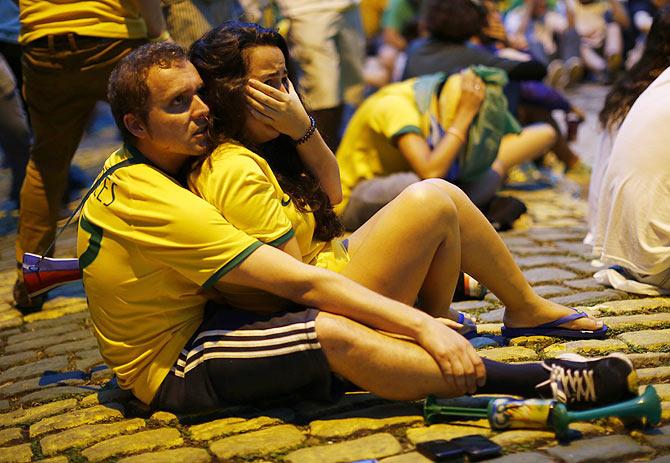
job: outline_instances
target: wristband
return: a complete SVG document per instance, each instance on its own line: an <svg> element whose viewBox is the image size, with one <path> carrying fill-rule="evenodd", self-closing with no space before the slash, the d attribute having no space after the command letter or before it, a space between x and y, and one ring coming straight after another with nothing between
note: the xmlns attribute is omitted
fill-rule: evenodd
<svg viewBox="0 0 670 463"><path fill-rule="evenodd" d="M171 39L171 35L167 29L164 29L161 33L161 34L155 37L147 38L147 40L151 43L163 42L167 41Z"/></svg>
<svg viewBox="0 0 670 463"><path fill-rule="evenodd" d="M316 130L316 123L315 119L311 116L308 116L310 120L310 125L309 127L303 136L296 140L294 140L295 145L299 145L304 143L308 141L314 133Z"/></svg>
<svg viewBox="0 0 670 463"><path fill-rule="evenodd" d="M462 144L465 143L465 135L459 130L453 127L451 127L445 132L452 135L459 140Z"/></svg>

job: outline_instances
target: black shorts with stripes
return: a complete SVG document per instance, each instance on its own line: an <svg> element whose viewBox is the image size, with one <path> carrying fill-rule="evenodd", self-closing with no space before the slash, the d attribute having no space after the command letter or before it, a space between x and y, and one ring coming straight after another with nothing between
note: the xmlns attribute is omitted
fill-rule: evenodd
<svg viewBox="0 0 670 463"><path fill-rule="evenodd" d="M316 336L315 321L318 311L314 309L268 314L261 314L236 310L211 303L206 307L204 321L183 349L177 361L163 382L151 404L152 408L177 413L200 413L227 406L247 404L257 406L261 404L275 404L307 399L332 400L341 395L341 383L332 373Z"/></svg>

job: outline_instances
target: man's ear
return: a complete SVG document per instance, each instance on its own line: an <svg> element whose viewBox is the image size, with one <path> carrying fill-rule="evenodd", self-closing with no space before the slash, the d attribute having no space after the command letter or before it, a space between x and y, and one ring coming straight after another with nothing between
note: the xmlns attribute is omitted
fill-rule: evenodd
<svg viewBox="0 0 670 463"><path fill-rule="evenodd" d="M143 121L135 115L131 113L123 115L123 121L126 128L129 132L137 138L140 139L146 138L148 135L148 129Z"/></svg>

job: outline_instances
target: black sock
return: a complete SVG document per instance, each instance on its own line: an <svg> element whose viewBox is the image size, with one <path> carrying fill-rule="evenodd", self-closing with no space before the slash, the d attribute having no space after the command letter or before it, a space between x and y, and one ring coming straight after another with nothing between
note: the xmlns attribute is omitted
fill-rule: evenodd
<svg viewBox="0 0 670 463"><path fill-rule="evenodd" d="M539 392L536 388L537 385L546 381L549 377L549 371L544 368L541 362L514 364L502 363L483 358L484 365L486 369L486 381L485 385L477 389L477 394L503 394L516 395L530 398L539 397Z"/></svg>

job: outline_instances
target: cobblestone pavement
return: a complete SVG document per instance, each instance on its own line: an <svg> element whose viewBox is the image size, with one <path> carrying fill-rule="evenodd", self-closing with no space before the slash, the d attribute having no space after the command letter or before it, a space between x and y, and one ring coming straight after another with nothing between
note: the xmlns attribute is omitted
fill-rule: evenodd
<svg viewBox="0 0 670 463"><path fill-rule="evenodd" d="M609 324L613 333L607 340L569 342L543 337L519 338L506 347L481 346L480 353L488 358L509 361L537 360L564 352L577 352L590 357L620 350L629 353L639 372L641 384L654 384L663 400L663 425L653 432L627 429L616 419L574 425L584 436L568 445L559 445L551 432L522 430L495 433L482 421L426 426L421 416L421 403L391 403L365 393L351 394L331 406L304 401L291 407L270 409L234 408L206 417L178 417L166 412L150 413L114 384L111 372L103 363L91 332L90 320L81 285L58 290L39 313L23 316L11 306L11 288L14 277L13 258L14 234L6 229L0 241L0 462L46 461L59 463L89 461L149 462L272 461L332 463L374 458L387 463L428 462L414 450L417 443L433 439L446 439L469 434L483 434L502 445L506 455L497 462L556 462L641 461L670 462L670 298L637 298L600 286L593 279L586 248L582 245L586 207L578 185L563 180L556 189L516 194L529 204L528 218L520 228L502 235L537 292L561 303L583 307ZM455 307L478 316L482 332L499 333L502 309L496 298L489 296L483 301L455 303ZM87 141L75 161L92 174L116 142L113 137L99 135ZM576 93L590 115L577 146L591 151L594 136L588 132L603 97L603 89L586 87ZM59 241L59 255L74 255L75 230L71 226ZM2 217L5 224L11 222L12 212Z"/></svg>

